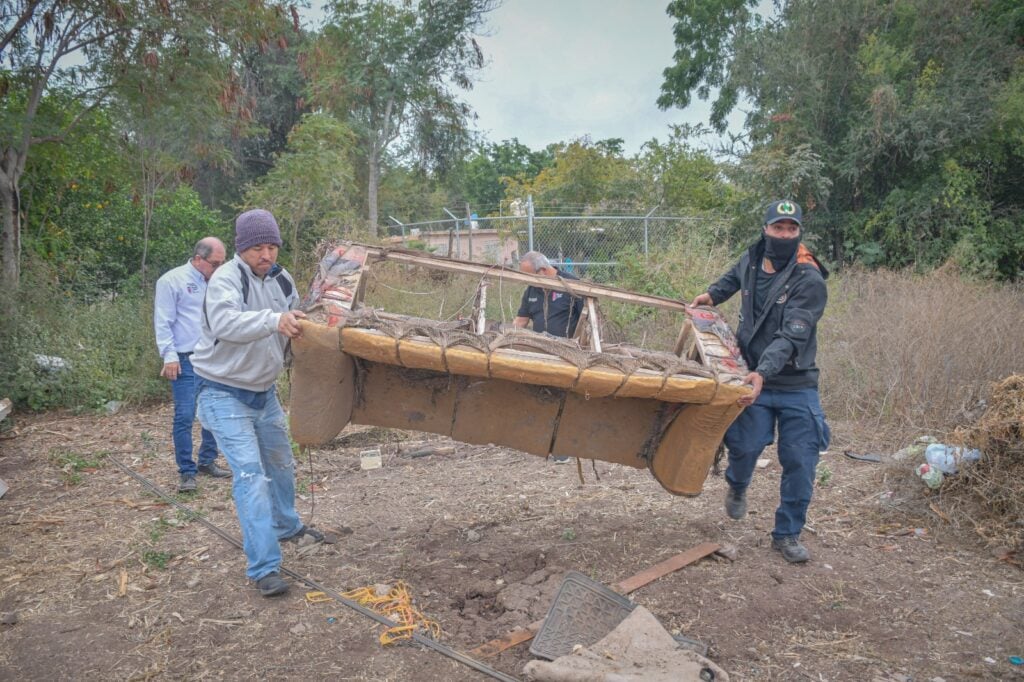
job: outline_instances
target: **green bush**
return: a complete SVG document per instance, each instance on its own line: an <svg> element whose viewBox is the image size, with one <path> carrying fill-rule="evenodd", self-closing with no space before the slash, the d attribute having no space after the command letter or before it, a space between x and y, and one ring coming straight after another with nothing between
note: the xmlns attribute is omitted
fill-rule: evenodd
<svg viewBox="0 0 1024 682"><path fill-rule="evenodd" d="M610 283L615 286L640 293L665 297L687 302L703 291L732 265L733 259L726 236L727 225L709 221L692 230L679 233L646 256L635 247L627 247L616 254L614 259L618 264ZM682 320L682 314L638 305L603 302L601 308L607 325L601 334L612 341L625 341L648 348L671 350L676 340Z"/></svg>
<svg viewBox="0 0 1024 682"><path fill-rule="evenodd" d="M27 275L21 298L15 302L13 313L0 330L0 384L18 407L36 410L55 408L96 409L113 400L137 403L167 395L167 382L159 377L160 363L153 338L151 296L136 293L86 304L74 300L56 284L34 272ZM50 366L42 356L62 359L63 367Z"/></svg>

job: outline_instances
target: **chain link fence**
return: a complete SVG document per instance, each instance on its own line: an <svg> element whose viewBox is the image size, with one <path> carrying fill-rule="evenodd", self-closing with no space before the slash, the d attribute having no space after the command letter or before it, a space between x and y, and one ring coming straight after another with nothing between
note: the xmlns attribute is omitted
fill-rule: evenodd
<svg viewBox="0 0 1024 682"><path fill-rule="evenodd" d="M386 243L476 262L517 267L520 257L532 249L545 254L557 268L586 280L608 284L639 292L682 299L700 292L723 271L729 258L729 220L719 216L662 216L650 212L645 215L508 216L465 219L454 216L447 219L404 224L392 218ZM476 281L404 271L381 272L372 279L366 300L392 312L451 320L473 309ZM673 349L683 319L678 312L602 300L599 313L601 338L610 343L628 342L643 348ZM516 316L524 287L498 284L487 299L487 319L508 323Z"/></svg>
<svg viewBox="0 0 1024 682"><path fill-rule="evenodd" d="M624 254L646 258L693 236L706 240L710 234L713 240L724 239L728 232L728 220L718 216L662 216L651 213L646 215L514 216L475 218L457 218L403 224L392 217L387 239L394 244L465 260L515 266L522 255L531 250L541 251L560 269L597 281L611 281Z"/></svg>

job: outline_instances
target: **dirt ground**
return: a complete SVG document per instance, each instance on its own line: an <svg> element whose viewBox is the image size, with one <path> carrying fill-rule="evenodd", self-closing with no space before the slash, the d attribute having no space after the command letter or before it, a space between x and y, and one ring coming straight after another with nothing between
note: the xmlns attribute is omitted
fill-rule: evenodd
<svg viewBox="0 0 1024 682"><path fill-rule="evenodd" d="M609 585L705 541L729 543L739 548L735 562L705 558L632 593L670 630L707 643L710 657L738 680L903 680L1024 679L1024 667L1011 665L1010 656L1024 656L1024 572L997 557L970 529L953 529L941 521L934 497L903 468L848 460L841 451L880 452L879 435L834 423L834 437L803 537L813 556L807 565L789 566L768 546L780 470L775 460L756 472L748 518L732 522L723 513L724 479L712 475L698 499L668 495L647 472L605 463L585 463L581 485L575 464L557 466L536 457L495 447L465 446L417 433L350 427L338 439L298 465L299 510L309 523L352 533L303 557L289 544L285 566L339 591L404 580L423 613L441 624L444 643L465 652L513 628L543 617L565 571L576 570ZM6 624L0 625L0 679L222 679L481 680L481 674L417 645L380 646L380 626L338 603L309 603L300 584L282 598L263 599L245 579L243 554L210 531L158 500L106 459L113 456L170 491L176 482L170 443L171 407L160 406L111 415L18 415L0 441L0 477L11 486L0 502L0 611ZM228 481L202 477L198 495L178 497L236 536L238 532ZM531 654L522 644L484 662L517 677ZM426 441L455 446L454 454L409 457L410 451ZM384 468L361 471L358 452L380 445Z"/></svg>

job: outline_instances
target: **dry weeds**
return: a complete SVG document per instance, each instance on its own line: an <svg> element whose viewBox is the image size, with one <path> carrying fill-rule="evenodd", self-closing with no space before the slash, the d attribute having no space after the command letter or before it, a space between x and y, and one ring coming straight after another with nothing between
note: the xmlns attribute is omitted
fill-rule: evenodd
<svg viewBox="0 0 1024 682"><path fill-rule="evenodd" d="M930 432L938 435L952 429L974 415L989 385L1017 371L1024 356L1024 291L1018 286L971 282L949 268L922 275L905 272L852 270L832 279L829 305L819 328L819 365L822 369L822 392L827 414L884 428L895 426L903 430L903 439Z"/></svg>
<svg viewBox="0 0 1024 682"><path fill-rule="evenodd" d="M981 449L983 456L979 461L962 468L960 475L949 479L942 492L945 513L953 523L968 523L991 544L1006 547L1005 560L1021 565L1012 555L1024 547L1024 375L1014 375L995 385L985 411L976 422L957 429L950 440L955 443Z"/></svg>

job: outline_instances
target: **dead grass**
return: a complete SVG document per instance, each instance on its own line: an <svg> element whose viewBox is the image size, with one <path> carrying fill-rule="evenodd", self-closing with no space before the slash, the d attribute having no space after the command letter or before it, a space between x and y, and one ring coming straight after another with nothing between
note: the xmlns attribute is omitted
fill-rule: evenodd
<svg viewBox="0 0 1024 682"><path fill-rule="evenodd" d="M822 395L830 416L856 420L869 425L901 427L914 434L947 432L973 415L989 384L1015 372L1024 356L1024 296L1021 287L973 282L946 268L922 275L905 272L851 270L831 280L829 305L819 328L819 365L822 369Z"/></svg>

